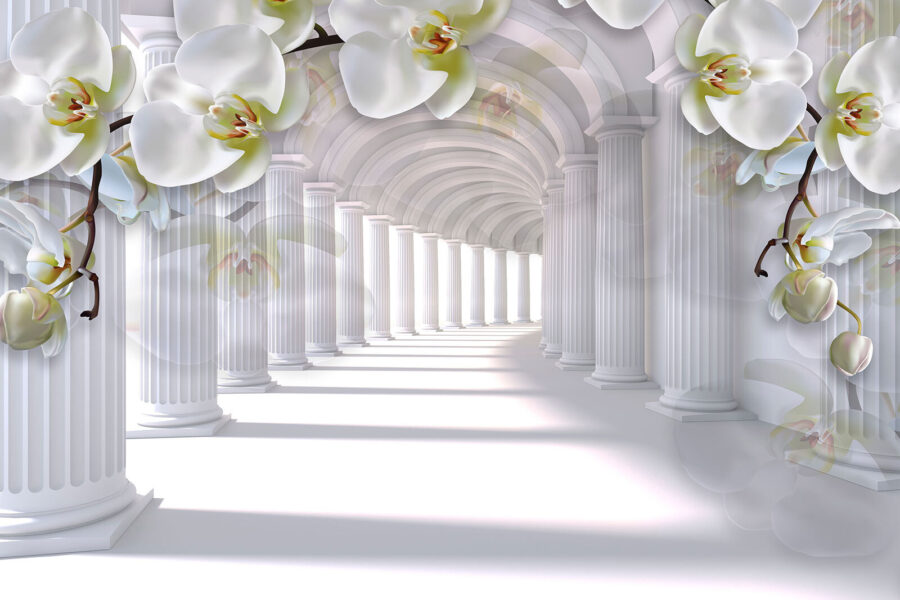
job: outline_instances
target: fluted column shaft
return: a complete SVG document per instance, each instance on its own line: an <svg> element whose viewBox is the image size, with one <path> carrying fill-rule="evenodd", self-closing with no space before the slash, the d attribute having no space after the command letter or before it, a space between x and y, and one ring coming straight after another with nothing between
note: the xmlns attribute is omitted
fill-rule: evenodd
<svg viewBox="0 0 900 600"><path fill-rule="evenodd" d="M588 381L603 389L655 387L648 379L644 367L644 282L642 141L645 126L652 124L651 120L639 117L606 117L599 125L596 135L599 148L598 159L599 177L597 223L598 237L597 258L596 367Z"/></svg>
<svg viewBox="0 0 900 600"><path fill-rule="evenodd" d="M508 324L508 288L507 265L507 251L504 249L492 249L494 260L494 298L493 315L492 324L497 325Z"/></svg>
<svg viewBox="0 0 900 600"><path fill-rule="evenodd" d="M304 206L308 216L309 226L309 237L306 256L307 304L307 354L311 356L335 356L340 354L337 345L335 230L335 206L338 187L335 183L304 183Z"/></svg>
<svg viewBox="0 0 900 600"><path fill-rule="evenodd" d="M721 132L706 136L696 131L682 116L679 99L688 79L676 76L666 85L668 118L671 124L669 153L670 157L667 266L666 275L666 339L667 361L663 395L659 401L663 407L685 411L716 412L730 411L739 406L733 395L733 336L734 313L731 275L733 257L730 207L725 201L700 201L691 186L706 166L686 161L691 154L708 148L711 152L723 142ZM716 189L707 193L718 198ZM731 183L714 183L711 185L731 185Z"/></svg>
<svg viewBox="0 0 900 600"><path fill-rule="evenodd" d="M129 507L143 506L125 473L125 283L124 228L109 211L99 210L96 216L97 233L93 271L100 275L100 314L90 322L78 315L93 304L93 288L86 280L78 281L70 297L60 300L71 328L63 351L51 359L44 358L41 350L18 351L0 343L0 540L0 557L109 547L77 531L63 531L110 517L119 520L120 531L137 515ZM64 225L64 216L84 210L85 196L38 181L29 181L23 190L58 227ZM44 3L21 3L8 0L0 6L0 60L6 60L10 38L22 25L45 14ZM55 6L83 6L101 23L115 44L119 39L119 11L116 3L81 2L55 2ZM0 264L0 294L26 285L25 277L8 274ZM38 544L18 536L58 531ZM77 228L72 234L84 241L85 228Z"/></svg>
<svg viewBox="0 0 900 600"><path fill-rule="evenodd" d="M391 339L391 318L390 297L391 293L390 270L390 228L391 218L386 216L372 216L368 218L370 225L370 248L368 264L369 284L371 291L371 314L368 334L369 338Z"/></svg>
<svg viewBox="0 0 900 600"><path fill-rule="evenodd" d="M563 253L562 211L564 199L564 180L548 180L545 208L543 243L543 261L544 275L542 283L542 321L545 343L544 356L548 358L560 358L562 354L562 314L563 292L562 267Z"/></svg>
<svg viewBox="0 0 900 600"><path fill-rule="evenodd" d="M438 242L440 236L437 234L427 233L422 235L423 243L423 278L424 296L422 326L422 330L440 331L439 318L439 265Z"/></svg>
<svg viewBox="0 0 900 600"><path fill-rule="evenodd" d="M301 370L311 366L306 355L305 310L305 263L303 185L303 174L312 164L304 155L274 155L266 176L268 221L271 225L270 230L273 234L268 240L271 256L277 256L279 285L272 292L268 305L268 342L269 364L278 368Z"/></svg>
<svg viewBox="0 0 900 600"><path fill-rule="evenodd" d="M244 393L250 391L267 391L273 384L268 369L268 301L275 284L271 271L272 257L268 255L268 239L266 223L266 181L264 177L251 186L233 193L222 195L215 200L221 217L242 207L251 207L236 223L222 217L217 222L217 235L220 249L226 249L216 270L216 292L219 298L218 383L219 393Z"/></svg>
<svg viewBox="0 0 900 600"><path fill-rule="evenodd" d="M365 346L365 292L363 238L363 220L364 204L357 202L339 202L338 206L340 218L340 232L344 240L345 248L338 261L338 344L344 346Z"/></svg>
<svg viewBox="0 0 900 600"><path fill-rule="evenodd" d="M484 263L484 245L471 245L471 274L469 327L485 327L485 286Z"/></svg>
<svg viewBox="0 0 900 600"><path fill-rule="evenodd" d="M593 370L595 361L594 322L595 318L596 212L597 180L597 166L596 157L592 155L570 155L562 158L560 164L564 177L564 201L562 213L563 231L562 288L562 355L558 364L563 370Z"/></svg>
<svg viewBox="0 0 900 600"><path fill-rule="evenodd" d="M516 323L531 323L531 307L530 254L526 252L516 252L517 279L517 298Z"/></svg>
<svg viewBox="0 0 900 600"><path fill-rule="evenodd" d="M452 329L458 329L463 327L462 316L462 278L461 255L461 240L452 239L446 241L448 253L447 268L447 288L446 319L445 328Z"/></svg>
<svg viewBox="0 0 900 600"><path fill-rule="evenodd" d="M397 235L397 254L396 258L397 276L397 297L396 332L403 334L416 334L415 321L415 242L414 237L415 227L405 225L396 227Z"/></svg>

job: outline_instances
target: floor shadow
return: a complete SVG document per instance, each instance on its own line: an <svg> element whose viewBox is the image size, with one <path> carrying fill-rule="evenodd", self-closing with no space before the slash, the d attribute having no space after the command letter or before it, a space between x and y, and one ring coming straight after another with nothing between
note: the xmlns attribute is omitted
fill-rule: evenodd
<svg viewBox="0 0 900 600"><path fill-rule="evenodd" d="M418 353L401 354L397 353L379 353L348 351L344 349L344 356L351 357L377 357L406 358L413 358L434 360L448 358L486 358L503 357L503 354L453 354L425 355Z"/></svg>
<svg viewBox="0 0 900 600"><path fill-rule="evenodd" d="M610 431L575 429L533 429L519 430L384 426L316 424L271 423L232 421L218 433L218 437L359 440L409 440L456 441L539 442L600 444L610 442L613 437L619 438Z"/></svg>
<svg viewBox="0 0 900 600"><path fill-rule="evenodd" d="M758 549L728 547L725 553L714 540L703 540L700 536L668 538L644 532L597 532L534 527L496 526L468 523L275 513L271 514L162 508L156 500L108 554L177 557L235 557L258 561L317 559L391 561L458 561L476 562L509 560L564 561L599 560L638 566L651 560L664 561L668 564L693 563L702 558L703 564L724 563L754 556Z"/></svg>
<svg viewBox="0 0 900 600"><path fill-rule="evenodd" d="M495 390L467 389L432 389L410 388L346 387L287 386L276 385L268 394L284 393L309 394L309 395L322 394L346 395L353 394L376 395L410 395L431 396L435 395L444 396L533 396L537 394L534 390L510 389Z"/></svg>
<svg viewBox="0 0 900 600"><path fill-rule="evenodd" d="M367 367L357 366L333 365L324 365L316 366L316 370L323 371L358 371L381 372L414 372L418 371L441 372L458 372L462 373L469 372L493 373L498 372L518 372L520 369L504 368L460 368L438 367L393 367L371 366Z"/></svg>

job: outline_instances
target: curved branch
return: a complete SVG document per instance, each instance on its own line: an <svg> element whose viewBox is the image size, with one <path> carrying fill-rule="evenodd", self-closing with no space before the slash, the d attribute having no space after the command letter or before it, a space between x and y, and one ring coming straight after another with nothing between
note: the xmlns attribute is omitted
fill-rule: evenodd
<svg viewBox="0 0 900 600"><path fill-rule="evenodd" d="M293 50L289 51L285 55L316 48L344 43L344 41L338 34L326 35L322 34L326 32L323 28L318 38L308 40Z"/></svg>

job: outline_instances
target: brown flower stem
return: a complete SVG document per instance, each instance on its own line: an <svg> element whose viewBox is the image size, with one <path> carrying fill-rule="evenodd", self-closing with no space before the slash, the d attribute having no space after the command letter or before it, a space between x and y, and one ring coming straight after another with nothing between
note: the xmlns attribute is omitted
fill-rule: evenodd
<svg viewBox="0 0 900 600"><path fill-rule="evenodd" d="M845 304L838 299L837 305L845 311L849 313L857 322L857 334L862 336L862 321L858 314L851 309Z"/></svg>
<svg viewBox="0 0 900 600"><path fill-rule="evenodd" d="M790 258L798 270L802 270L803 267L801 262L797 258L790 246L789 242L784 242L782 245Z"/></svg>
<svg viewBox="0 0 900 600"><path fill-rule="evenodd" d="M339 35L333 34L328 34L326 30L320 24L315 24L315 30L319 37L308 40L296 48L284 54L286 55L305 50L344 43L344 41Z"/></svg>
<svg viewBox="0 0 900 600"><path fill-rule="evenodd" d="M117 120L110 124L110 133L111 133L131 123L134 115L131 115Z"/></svg>

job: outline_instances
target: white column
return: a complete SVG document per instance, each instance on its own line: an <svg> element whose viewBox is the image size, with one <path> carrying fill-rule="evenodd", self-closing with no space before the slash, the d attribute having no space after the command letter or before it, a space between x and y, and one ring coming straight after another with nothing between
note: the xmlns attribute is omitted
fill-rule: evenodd
<svg viewBox="0 0 900 600"><path fill-rule="evenodd" d="M309 224L309 239L307 243L306 263L307 333L307 355L315 357L331 357L340 355L337 345L336 287L335 230L335 206L338 187L334 182L304 183L304 202Z"/></svg>
<svg viewBox="0 0 900 600"><path fill-rule="evenodd" d="M71 327L64 351L52 359L45 359L40 349L17 351L0 343L0 557L109 549L150 500L151 494L140 496L125 475L125 284L124 229L109 211L99 210L96 215L97 233L94 270L100 278L100 315L91 322L78 315L93 304L92 285L80 280L71 296L61 301ZM70 215L84 208L86 199L83 195L32 180L23 191L36 200L58 227L64 225L60 215ZM0 12L0 60L6 60L10 36L26 23L46 13L37 4L7 1ZM73 1L56 4L87 7L117 44L119 39L119 13L117 5L96 11L97 4ZM23 277L8 275L0 266L0 293L26 285ZM83 240L86 229L82 227L72 233Z"/></svg>
<svg viewBox="0 0 900 600"><path fill-rule="evenodd" d="M340 231L345 246L338 260L338 323L337 338L339 346L360 347L368 345L365 339L365 295L363 233L363 215L365 204L358 202L337 202L340 218Z"/></svg>
<svg viewBox="0 0 900 600"><path fill-rule="evenodd" d="M470 298L470 318L467 327L483 327L486 325L485 320L485 289L484 260L484 245L470 245L471 251L471 275Z"/></svg>
<svg viewBox="0 0 900 600"><path fill-rule="evenodd" d="M463 329L462 314L462 279L461 256L461 240L452 239L446 241L448 253L447 269L446 306L446 329Z"/></svg>
<svg viewBox="0 0 900 600"><path fill-rule="evenodd" d="M202 436L215 434L229 419L218 405L216 391L216 362L217 334L215 296L209 291L206 258L210 248L202 217L192 216L192 196L186 187L167 190L168 200L173 210L186 215L173 220L165 232L158 232L146 217L141 222L143 240L141 265L142 281L141 306L141 379L139 411L126 435L130 438ZM173 19L126 16L122 20L138 43L143 56L144 71L172 62L181 42L176 33Z"/></svg>
<svg viewBox="0 0 900 600"><path fill-rule="evenodd" d="M515 323L521 324L532 323L531 312L530 254L526 252L516 252L517 280L517 306Z"/></svg>
<svg viewBox="0 0 900 600"><path fill-rule="evenodd" d="M220 216L244 210L244 214L235 222L227 218L220 218L217 227L218 246L223 251L216 259L220 261L216 269L216 292L219 298L218 393L238 393L265 392L274 387L268 368L268 299L275 282L271 271L273 260L268 254L268 239L266 223L266 182L264 177L251 186L233 193L220 195L215 200Z"/></svg>
<svg viewBox="0 0 900 600"><path fill-rule="evenodd" d="M271 225L269 238L270 256L277 256L279 286L273 290L268 302L268 348L270 368L282 370L304 370L312 366L306 355L305 312L305 262L303 188L303 173L313 164L305 155L274 155L266 176L268 221Z"/></svg>
<svg viewBox="0 0 900 600"><path fill-rule="evenodd" d="M653 410L680 420L728 420L754 418L750 413L740 410L733 394L734 314L731 274L733 267L731 211L728 202L710 202L699 199L691 187L703 166L686 160L693 151L711 151L726 142L721 131L709 136L698 133L682 116L679 99L689 77L679 73L669 77L665 84L667 121L669 125L669 152L667 245L666 294L666 340L667 360L663 394L658 403L647 405Z"/></svg>
<svg viewBox="0 0 900 600"><path fill-rule="evenodd" d="M564 181L560 179L548 180L546 185L547 195L544 207L543 262L544 273L542 281L542 320L545 342L544 357L554 359L562 357L562 304L563 300L562 263L563 236L562 229L562 210L564 199Z"/></svg>
<svg viewBox="0 0 900 600"><path fill-rule="evenodd" d="M415 242L414 237L415 227L407 225L396 226L397 238L397 253L396 257L397 281L396 332L400 334L416 335L415 320Z"/></svg>
<svg viewBox="0 0 900 600"><path fill-rule="evenodd" d="M438 246L439 234L427 233L422 235L423 243L423 265L422 269L424 286L423 321L422 329L429 331L440 331L439 318L439 259Z"/></svg>
<svg viewBox="0 0 900 600"><path fill-rule="evenodd" d="M594 372L586 381L602 389L656 388L656 384L648 380L644 367L644 279L642 142L645 128L653 124L656 118L636 117L604 117L587 132L594 134L598 142L598 180L597 241L596 364Z"/></svg>
<svg viewBox="0 0 900 600"><path fill-rule="evenodd" d="M508 301L507 268L507 251L504 249L492 249L494 260L494 300L492 325L501 325L508 324Z"/></svg>
<svg viewBox="0 0 900 600"><path fill-rule="evenodd" d="M556 366L564 370L592 371L595 363L594 331L595 307L596 219L597 171L596 155L569 155L561 158L559 164L564 176L564 202L562 206L563 237L562 244L562 355Z"/></svg>
<svg viewBox="0 0 900 600"><path fill-rule="evenodd" d="M368 263L369 283L371 290L371 314L368 337L380 339L393 339L391 333L391 321L390 298L391 293L390 272L390 225L392 221L390 217L381 215L367 217L370 224L370 250Z"/></svg>

